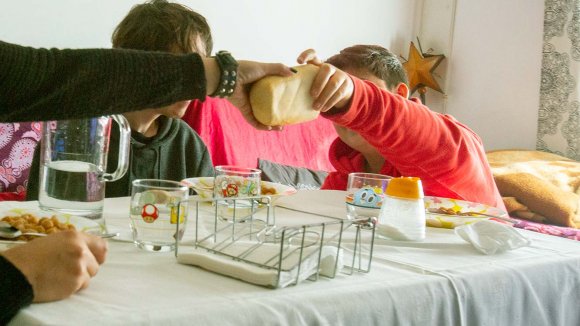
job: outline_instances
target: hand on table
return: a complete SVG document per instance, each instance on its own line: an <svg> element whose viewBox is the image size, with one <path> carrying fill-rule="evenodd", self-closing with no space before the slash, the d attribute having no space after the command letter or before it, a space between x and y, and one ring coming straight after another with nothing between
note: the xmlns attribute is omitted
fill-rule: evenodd
<svg viewBox="0 0 580 326"><path fill-rule="evenodd" d="M99 237L76 231L62 231L43 238L38 238L19 246L14 247L1 254L23 273L32 286L34 294L34 302L43 302L63 299L82 289L87 287L91 278L96 275L100 265L104 262L107 250L107 242Z"/></svg>
<svg viewBox="0 0 580 326"><path fill-rule="evenodd" d="M311 94L313 98L313 108L322 112L326 112L332 109L344 109L348 108L354 89L353 82L348 74L327 63L323 63L317 56L313 49L309 49L302 52L297 58L297 62L301 64L307 63L316 65L320 68L311 88Z"/></svg>

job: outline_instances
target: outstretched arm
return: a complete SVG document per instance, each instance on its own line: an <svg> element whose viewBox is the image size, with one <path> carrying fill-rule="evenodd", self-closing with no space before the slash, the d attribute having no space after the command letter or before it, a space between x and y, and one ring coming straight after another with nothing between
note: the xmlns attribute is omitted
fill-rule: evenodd
<svg viewBox="0 0 580 326"><path fill-rule="evenodd" d="M180 101L195 99L204 99L206 95L214 93L219 81L220 71L214 58L202 58L197 54L178 55L169 53L116 49L38 49L0 42L0 121L34 121L85 118L165 106ZM287 76L292 73L289 68L281 64L262 63L250 61L239 61L238 80L235 92L230 101L239 108L246 119L255 127L262 129L268 129L256 121L251 113L248 97L249 88L252 83L265 76L273 74Z"/></svg>
<svg viewBox="0 0 580 326"><path fill-rule="evenodd" d="M195 98L203 98L206 94L206 81L203 62L198 54L176 55L165 53L115 49L38 49L0 42L0 121L35 121L93 117L153 107L159 107L183 100Z"/></svg>
<svg viewBox="0 0 580 326"><path fill-rule="evenodd" d="M327 112L332 114L342 112L348 108L354 91L353 82L348 74L327 63L323 63L317 56L313 49L309 49L302 52L297 59L298 63L307 63L317 65L320 69L313 83L311 90L311 94L313 98L313 108L322 112Z"/></svg>

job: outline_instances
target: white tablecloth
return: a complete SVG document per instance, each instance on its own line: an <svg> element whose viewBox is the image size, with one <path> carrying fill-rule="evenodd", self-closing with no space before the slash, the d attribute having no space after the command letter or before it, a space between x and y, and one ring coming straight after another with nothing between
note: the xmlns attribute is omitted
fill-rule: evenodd
<svg viewBox="0 0 580 326"><path fill-rule="evenodd" d="M88 288L63 301L32 305L22 310L11 322L15 325L33 324L72 325L252 325L580 325L580 317L580 242L519 230L532 239L532 246L493 256L482 255L450 230L427 228L427 240L419 244L376 239L371 273L339 274L333 279L321 278L315 282L307 281L291 287L273 290L215 274L192 266L178 264L173 253L153 253L142 251L129 242L111 240L107 260ZM110 230L129 231L128 198L106 199L105 216ZM2 202L0 207L36 207L36 202ZM342 199L329 195L329 201Z"/></svg>

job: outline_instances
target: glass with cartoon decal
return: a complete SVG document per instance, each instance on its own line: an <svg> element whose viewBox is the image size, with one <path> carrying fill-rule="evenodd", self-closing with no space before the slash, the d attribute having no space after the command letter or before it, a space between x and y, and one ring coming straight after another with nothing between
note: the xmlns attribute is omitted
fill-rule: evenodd
<svg viewBox="0 0 580 326"><path fill-rule="evenodd" d="M384 198L384 194L391 177L386 175L367 173L357 173L350 173L348 179L346 198L346 209L348 219L353 220L364 218L371 218L378 219L381 206Z"/></svg>
<svg viewBox="0 0 580 326"><path fill-rule="evenodd" d="M215 168L214 189L214 198L216 201L218 215L222 220L230 222L243 222L253 215L259 207L259 201L255 197L259 196L261 192L261 170L257 169L232 166L218 166Z"/></svg>
<svg viewBox="0 0 580 326"><path fill-rule="evenodd" d="M132 193L130 207L131 228L133 236L133 240L137 247L150 251L165 252L174 250L177 235L181 240L187 220L189 188L186 186L174 181L151 179L140 179L132 181ZM177 223L179 217L179 230L177 230Z"/></svg>

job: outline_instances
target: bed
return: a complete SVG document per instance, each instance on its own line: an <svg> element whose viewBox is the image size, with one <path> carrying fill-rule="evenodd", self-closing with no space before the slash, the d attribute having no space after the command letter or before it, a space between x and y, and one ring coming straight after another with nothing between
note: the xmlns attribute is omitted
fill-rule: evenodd
<svg viewBox="0 0 580 326"><path fill-rule="evenodd" d="M569 159L556 154L538 151L520 150L499 150L497 151L489 151L487 155L496 183L501 194L509 214L520 222L515 226L518 227L577 240L580 239L580 181L580 162Z"/></svg>

